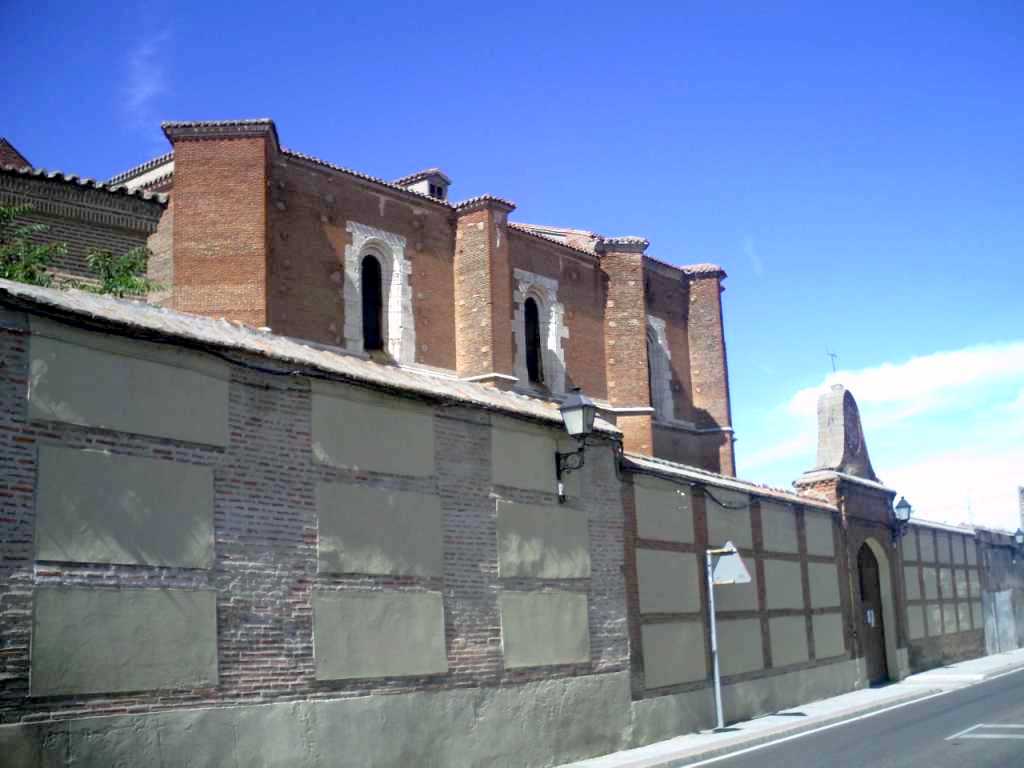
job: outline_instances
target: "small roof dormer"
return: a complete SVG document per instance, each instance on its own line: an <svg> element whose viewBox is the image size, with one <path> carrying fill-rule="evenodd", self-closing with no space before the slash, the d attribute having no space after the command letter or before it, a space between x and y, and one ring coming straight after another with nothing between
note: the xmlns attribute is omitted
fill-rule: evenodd
<svg viewBox="0 0 1024 768"><path fill-rule="evenodd" d="M445 202L448 197L448 189L451 184L450 178L438 168L430 168L395 180L394 184L420 194L426 195Z"/></svg>

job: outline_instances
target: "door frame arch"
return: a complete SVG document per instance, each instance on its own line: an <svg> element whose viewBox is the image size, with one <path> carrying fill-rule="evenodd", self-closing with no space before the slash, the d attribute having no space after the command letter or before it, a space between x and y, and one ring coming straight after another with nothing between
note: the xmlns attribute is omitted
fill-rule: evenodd
<svg viewBox="0 0 1024 768"><path fill-rule="evenodd" d="M895 596L890 559L884 546L873 535L864 539L862 546L868 546L878 565L879 588L882 602L882 616L886 663L890 681L899 681L901 666L899 661L898 640L898 622L895 601Z"/></svg>

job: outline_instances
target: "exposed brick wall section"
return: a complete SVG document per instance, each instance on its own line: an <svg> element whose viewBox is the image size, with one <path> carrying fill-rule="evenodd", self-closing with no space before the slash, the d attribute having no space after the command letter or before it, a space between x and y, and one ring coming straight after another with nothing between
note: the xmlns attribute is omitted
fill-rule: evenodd
<svg viewBox="0 0 1024 768"><path fill-rule="evenodd" d="M513 376L512 279L509 257L507 214L510 209L493 201L459 214L457 221L454 263L456 370L461 377L479 376L495 373Z"/></svg>
<svg viewBox="0 0 1024 768"><path fill-rule="evenodd" d="M509 233L510 258L511 266L558 280L558 300L564 307L564 322L569 331L569 336L563 340L566 371L566 390L578 385L587 396L603 399L607 397L604 332L605 277L595 256L581 253L554 242L550 242L512 228Z"/></svg>
<svg viewBox="0 0 1024 768"><path fill-rule="evenodd" d="M665 321L665 333L670 355L671 383L675 419L691 422L695 421L691 391L690 352L688 328L689 302L689 282L682 271L659 265L654 269L649 260L645 264L645 297L647 314Z"/></svg>
<svg viewBox="0 0 1024 768"><path fill-rule="evenodd" d="M19 168L27 166L31 167L31 163L6 139L0 137L0 165L11 165Z"/></svg>
<svg viewBox="0 0 1024 768"><path fill-rule="evenodd" d="M726 351L722 315L721 292L722 273L692 276L689 289L689 308L687 324L690 354L690 369L694 420L700 428L732 428ZM735 475L735 461L732 436L729 431L720 436L718 471L728 475Z"/></svg>
<svg viewBox="0 0 1024 768"><path fill-rule="evenodd" d="M164 206L155 199L149 200L80 185L74 182L2 172L0 176L0 205L28 205L31 209L19 217L20 223L44 225L46 230L31 236L33 241L39 243L66 243L67 254L54 261L51 268L55 274L77 278L95 278L94 272L88 267L87 256L90 250L109 251L117 255L146 245L164 211Z"/></svg>
<svg viewBox="0 0 1024 768"><path fill-rule="evenodd" d="M404 256L411 266L412 307L416 332L415 362L448 369L456 368L453 263L455 232L449 207L416 199L316 163L278 153L270 166L268 324L278 333L334 345L344 345L344 271L345 247L351 244L351 235L345 228L350 220L402 236L406 242Z"/></svg>
<svg viewBox="0 0 1024 768"><path fill-rule="evenodd" d="M612 406L635 407L650 407L650 396L648 382L648 367L643 262L642 249L624 249L619 251L607 248L602 256L601 265L607 277L607 289L604 319L608 400ZM619 416L617 424L623 432L625 450L652 456L654 447L651 414Z"/></svg>
<svg viewBox="0 0 1024 768"><path fill-rule="evenodd" d="M175 164L174 189L175 205L173 249L174 257L174 288L172 306L177 310L228 319L262 327L267 321L267 158L269 137L239 138L181 138L174 142Z"/></svg>
<svg viewBox="0 0 1024 768"><path fill-rule="evenodd" d="M621 491L610 446L590 446L580 482L583 496L567 501L588 511L592 576L581 579L499 579L497 564L496 498L556 506L554 492L525 491L493 484L491 472L491 416L472 407L434 407L436 474L430 478L335 468L317 463L313 458L310 384L304 377L274 375L231 365L228 411L230 443L221 448L58 423L28 421L26 397L29 369L27 324L23 316L0 311L0 463L4 468L0 494L0 723L60 720L82 716L292 700L331 699L476 686L491 686L626 670L629 652L623 567L624 537ZM214 474L215 565L211 570L34 562L36 455L42 443L211 466ZM36 698L28 696L33 589L44 584L120 589L156 587L207 588L217 592L219 684L209 688ZM450 672L423 678L315 681L311 597L314 591L420 591L426 589L443 593ZM443 513L444 571L442 578L318 574L315 485L322 480L439 494ZM518 670L504 670L497 599L503 590L542 590L555 588L588 594L591 658L587 663ZM239 354L236 360L272 367L273 363Z"/></svg>
<svg viewBox="0 0 1024 768"><path fill-rule="evenodd" d="M168 201L167 207L160 220L156 231L148 239L148 245L150 252L147 267L148 278L159 286L149 294L149 302L160 304L167 304L173 295L174 277L173 246L174 211L173 210L173 198Z"/></svg>

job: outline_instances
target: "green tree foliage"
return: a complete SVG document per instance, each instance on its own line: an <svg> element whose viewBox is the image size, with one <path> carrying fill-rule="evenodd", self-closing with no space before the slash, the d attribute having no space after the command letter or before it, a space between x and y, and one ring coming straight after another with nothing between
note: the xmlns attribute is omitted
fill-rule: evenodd
<svg viewBox="0 0 1024 768"><path fill-rule="evenodd" d="M0 205L0 278L41 286L50 286L53 281L48 269L53 260L66 254L67 248L65 243L52 243L42 244L33 241L48 229L47 225L26 223L19 221L32 207L27 205Z"/></svg>
<svg viewBox="0 0 1024 768"><path fill-rule="evenodd" d="M0 278L41 286L54 286L54 279L50 271L53 261L67 255L66 243L39 243L40 236L48 230L47 225L24 223L21 219L33 208L29 205L0 205ZM146 247L137 247L117 256L109 251L90 250L87 255L87 263L96 276L96 280L86 281L67 279L59 280L56 287L70 287L119 297L144 295L161 287L145 276L149 253Z"/></svg>
<svg viewBox="0 0 1024 768"><path fill-rule="evenodd" d="M114 255L110 251L90 250L87 256L88 264L99 280L99 284L82 284L77 287L96 293L110 294L119 297L144 295L159 287L145 276L149 252L146 247L136 247L120 255Z"/></svg>

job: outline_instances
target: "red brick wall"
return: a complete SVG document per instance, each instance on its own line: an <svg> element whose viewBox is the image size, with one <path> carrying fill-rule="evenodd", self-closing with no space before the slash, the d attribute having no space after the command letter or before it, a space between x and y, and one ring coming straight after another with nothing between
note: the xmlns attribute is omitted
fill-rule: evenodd
<svg viewBox="0 0 1024 768"><path fill-rule="evenodd" d="M150 251L150 255L147 266L148 277L158 285L158 289L150 293L149 300L154 303L165 304L169 302L173 294L174 279L173 248L173 236L174 222L173 199L169 199L167 206L159 222L156 232L149 236L147 244Z"/></svg>
<svg viewBox="0 0 1024 768"><path fill-rule="evenodd" d="M601 260L602 268L607 276L607 288L604 323L608 401L614 406L637 407L649 407L648 369L643 264L643 254L639 252L617 252L609 250L605 252ZM650 415L619 417L617 424L624 432L624 447L628 451L651 455L654 447Z"/></svg>
<svg viewBox="0 0 1024 768"><path fill-rule="evenodd" d="M173 307L182 311L225 318L259 326L267 323L267 139L259 137L220 139L179 139L175 144L174 278Z"/></svg>
<svg viewBox="0 0 1024 768"><path fill-rule="evenodd" d="M512 282L505 211L488 206L458 216L454 263L456 368L460 376L477 376L495 373L513 376L512 303Z"/></svg>
<svg viewBox="0 0 1024 768"><path fill-rule="evenodd" d="M604 334L604 319L605 281L596 256L591 256L513 229L509 231L510 260L512 269L523 269L558 281L558 300L564 307L564 321L570 335L563 342L566 371L566 390L578 385L587 396L603 399L607 398Z"/></svg>
<svg viewBox="0 0 1024 768"><path fill-rule="evenodd" d="M345 312L343 292L345 248L351 244L351 234L346 231L346 223L352 221L399 235L406 240L404 256L411 264L410 281L416 337L416 362L451 369L456 367L455 350L453 270L454 231L449 207L417 200L339 171L281 154L271 164L269 223L269 323L275 332L330 344L343 344Z"/></svg>
<svg viewBox="0 0 1024 768"><path fill-rule="evenodd" d="M687 325L688 329L694 421L700 428L731 427L731 413L726 352L722 316L720 273L706 276L695 276L691 279L689 291L690 299ZM718 448L720 472L732 475L736 469L731 432L722 433Z"/></svg>

